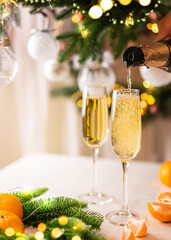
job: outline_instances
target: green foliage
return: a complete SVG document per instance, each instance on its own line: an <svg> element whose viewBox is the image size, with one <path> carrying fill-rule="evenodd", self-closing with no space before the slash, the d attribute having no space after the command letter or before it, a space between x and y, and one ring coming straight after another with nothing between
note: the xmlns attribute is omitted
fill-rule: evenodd
<svg viewBox="0 0 171 240"><path fill-rule="evenodd" d="M65 215L69 217L76 217L80 219L89 225L92 225L92 228L99 228L103 220L103 216L99 213L94 212L88 209L87 208L87 204L83 202L78 201L69 197L58 197L50 199L50 198L43 200L42 199L23 203L23 209L24 215L23 220L25 224L31 226L29 225L36 226L38 223L43 222L47 223L46 222L53 219L62 216L60 215Z"/></svg>
<svg viewBox="0 0 171 240"><path fill-rule="evenodd" d="M94 230L91 229L91 226L84 224L80 219L76 218L68 218L68 221L66 225L62 225L62 226L59 224L59 219L57 218L50 221L47 224L47 229L45 232L45 237L47 240L51 240L52 238L52 237L51 233L54 228L58 228L60 229L62 228L63 234L61 237L61 239L70 239L74 236L78 236L82 239L93 240L104 240L104 238L98 231Z"/></svg>
<svg viewBox="0 0 171 240"><path fill-rule="evenodd" d="M80 64L84 64L89 58L102 60L101 59L103 49L103 45L106 36L110 36L110 45L115 58L118 58L122 51L126 48L129 41L134 41L137 39L139 31L146 28L146 24L151 21L148 15L151 11L155 11L161 17L169 11L171 4L171 0L161 0L161 4L156 0L151 0L151 4L147 6L142 6L136 1L132 1L129 5L125 6L121 5L119 1L115 1L113 8L103 13L103 15L98 19L91 19L88 13L92 5L98 4L98 0L73 0L45 0L42 2L41 0L33 1L28 1L18 0L18 3L21 3L24 7L29 5L33 9L30 13L43 13L43 9L47 8L52 11L56 8L60 7L64 8L60 13L56 14L56 20L63 20L67 18L70 18L74 11L79 11L83 16L83 20L79 24L79 28L76 24L72 32L67 33L63 33L57 36L57 39L65 42L66 46L64 50L60 52L59 57L59 62L63 62L69 59L76 51L79 55ZM134 20L134 25L125 26L125 22L130 13L131 13ZM86 36L82 35L83 30L87 32Z"/></svg>
<svg viewBox="0 0 171 240"><path fill-rule="evenodd" d="M11 194L19 198L22 204L26 202L31 200L32 199L42 195L43 194L49 189L47 188L34 188L36 189L25 191L20 191L12 192Z"/></svg>

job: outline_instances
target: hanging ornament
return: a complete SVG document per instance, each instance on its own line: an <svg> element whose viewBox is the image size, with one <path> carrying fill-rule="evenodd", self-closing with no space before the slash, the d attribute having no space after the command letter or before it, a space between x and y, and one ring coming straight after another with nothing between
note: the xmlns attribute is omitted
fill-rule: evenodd
<svg viewBox="0 0 171 240"><path fill-rule="evenodd" d="M83 92L84 86L88 85L92 86L101 85L106 85L107 91L109 94L112 90L112 86L114 85L116 77L113 71L107 64L105 65L99 64L96 62L91 62L91 66L90 64L90 60L89 63L84 66L80 72L78 78L78 85L79 89Z"/></svg>
<svg viewBox="0 0 171 240"><path fill-rule="evenodd" d="M5 86L13 82L17 74L18 70L18 63L16 57L16 55L12 52L9 39L6 33L7 32L1 32L0 37L0 86Z"/></svg>
<svg viewBox="0 0 171 240"><path fill-rule="evenodd" d="M50 59L57 56L59 49L58 43L50 33L50 30L35 30L28 42L28 51L30 55L34 60L42 62L46 60Z"/></svg>
<svg viewBox="0 0 171 240"><path fill-rule="evenodd" d="M52 58L54 59L50 59L44 62L43 68L43 72L46 79L52 82L63 82L69 79L70 77L70 68L68 62L65 62L61 64L58 63L56 58Z"/></svg>
<svg viewBox="0 0 171 240"><path fill-rule="evenodd" d="M167 84L171 83L171 74L167 72L157 68L152 67L148 68L144 66L143 66L139 68L140 73L142 77L146 82L150 82L152 86L158 87L167 85Z"/></svg>

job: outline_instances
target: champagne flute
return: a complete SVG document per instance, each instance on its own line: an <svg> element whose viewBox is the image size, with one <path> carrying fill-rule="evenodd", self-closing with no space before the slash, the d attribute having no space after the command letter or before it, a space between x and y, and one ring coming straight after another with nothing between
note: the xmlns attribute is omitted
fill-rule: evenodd
<svg viewBox="0 0 171 240"><path fill-rule="evenodd" d="M80 195L79 199L85 202L93 204L101 204L111 202L112 198L98 191L97 170L97 166L96 162L100 146L106 141L108 134L108 113L107 94L105 86L84 86L83 98L82 115L83 137L85 142L92 151L93 163L93 185L92 190L88 193Z"/></svg>
<svg viewBox="0 0 171 240"><path fill-rule="evenodd" d="M110 212L106 215L106 219L111 223L118 225L123 226L127 223L128 219L131 217L138 219L141 218L135 213L130 211L128 207L127 187L128 167L131 160L136 157L140 149L141 145L141 120L140 103L139 90L135 89L122 89L118 90L114 90L113 93L112 100L111 123L111 138L112 146L115 152L119 157L122 163L123 171L123 194L122 207L121 209Z"/></svg>

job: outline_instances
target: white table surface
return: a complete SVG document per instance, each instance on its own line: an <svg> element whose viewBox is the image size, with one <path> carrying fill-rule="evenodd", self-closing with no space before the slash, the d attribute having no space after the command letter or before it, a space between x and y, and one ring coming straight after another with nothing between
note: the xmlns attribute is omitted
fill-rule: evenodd
<svg viewBox="0 0 171 240"><path fill-rule="evenodd" d="M22 187L26 189L30 189L36 187L48 187L49 191L44 196L70 196L76 198L81 193L89 191L92 185L92 159L89 157L74 156L68 155L46 154L31 154L20 159L0 170L1 193L17 187ZM144 162L134 160L130 163L129 172L128 192L129 196L129 206L141 214L145 215L148 229L147 236L141 239L148 240L171 240L171 223L161 223L153 218L148 211L147 204L148 201L155 201L156 196L160 193L171 190L163 185L158 178L158 171L161 164ZM90 209L100 212L105 215L108 211L121 208L122 184L122 170L120 161L116 159L98 159L98 169L99 189L105 193L114 197L114 202L109 204L99 205L89 205ZM100 231L107 240L118 240L122 239L122 233L123 227L115 226L104 220Z"/></svg>

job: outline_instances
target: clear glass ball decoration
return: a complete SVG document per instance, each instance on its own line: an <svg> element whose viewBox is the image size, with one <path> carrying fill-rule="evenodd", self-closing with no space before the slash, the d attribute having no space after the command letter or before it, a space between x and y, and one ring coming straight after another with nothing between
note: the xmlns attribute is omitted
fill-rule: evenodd
<svg viewBox="0 0 171 240"><path fill-rule="evenodd" d="M145 66L141 66L143 67L139 67L140 74L141 76L144 80L148 80L151 84L153 86L158 87L168 85L170 82L171 84L171 74L161 69L153 67L148 68Z"/></svg>
<svg viewBox="0 0 171 240"><path fill-rule="evenodd" d="M14 81L15 78L18 72L18 63L16 57L16 56L11 50L9 47L6 47L0 46L0 86L5 86L9 84Z"/></svg>
<svg viewBox="0 0 171 240"><path fill-rule="evenodd" d="M89 85L89 86L106 85L107 91L109 94L112 90L112 87L114 84L116 80L116 78L115 74L112 69L108 66L106 64L106 66L98 64L97 64L90 66L88 65L87 67L87 65L82 68L78 76L78 85L79 89L83 92L84 86Z"/></svg>
<svg viewBox="0 0 171 240"><path fill-rule="evenodd" d="M49 30L38 30L33 33L28 42L28 50L29 54L34 60L39 61L41 62L57 56L57 55L59 51L59 46L57 41L55 41L55 38L47 31Z"/></svg>

